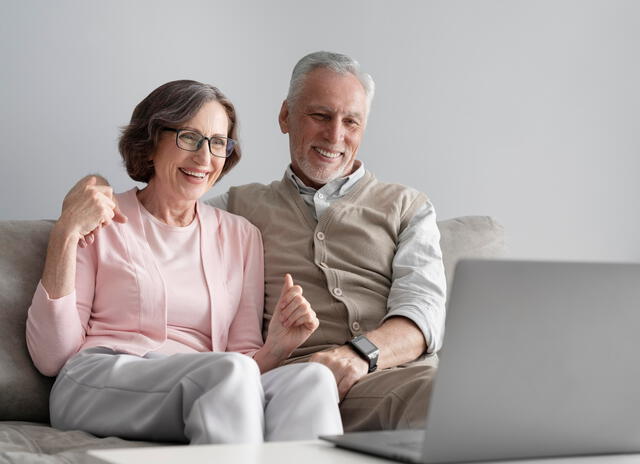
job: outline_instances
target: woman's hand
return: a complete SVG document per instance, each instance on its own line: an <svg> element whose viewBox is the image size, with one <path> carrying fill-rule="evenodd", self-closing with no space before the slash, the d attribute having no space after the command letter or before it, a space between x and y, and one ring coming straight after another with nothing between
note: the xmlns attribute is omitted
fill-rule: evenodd
<svg viewBox="0 0 640 464"><path fill-rule="evenodd" d="M314 311L307 300L303 296L302 288L298 285L294 285L293 280L290 274L285 274L284 283L280 296L269 325L265 347L276 356L284 360L299 346L308 339L311 334L318 328L319 322Z"/></svg>

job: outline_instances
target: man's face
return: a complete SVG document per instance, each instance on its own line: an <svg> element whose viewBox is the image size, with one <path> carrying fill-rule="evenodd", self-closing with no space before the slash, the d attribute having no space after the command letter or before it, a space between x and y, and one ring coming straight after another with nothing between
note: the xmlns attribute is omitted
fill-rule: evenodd
<svg viewBox="0 0 640 464"><path fill-rule="evenodd" d="M353 171L357 153L365 129L367 107L365 89L353 74L340 74L325 68L318 68L307 74L300 91L291 106L285 101L280 112L279 121L282 132L289 135L292 169L307 186L319 188L332 180L349 174Z"/></svg>

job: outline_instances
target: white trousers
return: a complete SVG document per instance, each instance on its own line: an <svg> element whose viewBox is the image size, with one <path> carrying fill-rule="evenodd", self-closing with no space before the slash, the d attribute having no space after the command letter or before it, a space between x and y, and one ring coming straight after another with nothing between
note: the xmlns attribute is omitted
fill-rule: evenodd
<svg viewBox="0 0 640 464"><path fill-rule="evenodd" d="M117 353L107 348L91 348L78 353L66 363L57 378L50 395L51 425L62 430L79 429L101 436L115 436L138 440L185 442L193 444L238 443L313 439L322 434L342 434L342 427L338 405L339 400L335 380L330 370L321 364L309 363L282 366L261 375L254 360L239 353L198 353L167 356L153 353L145 357Z"/></svg>

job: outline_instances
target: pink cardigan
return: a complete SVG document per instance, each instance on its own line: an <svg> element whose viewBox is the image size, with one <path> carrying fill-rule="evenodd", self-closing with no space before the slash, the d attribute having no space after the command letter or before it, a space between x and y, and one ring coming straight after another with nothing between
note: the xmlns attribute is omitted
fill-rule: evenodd
<svg viewBox="0 0 640 464"><path fill-rule="evenodd" d="M35 365L44 375L55 376L69 358L82 349L98 346L141 356L160 347L166 340L167 319L164 283L145 237L139 205L135 188L117 196L118 205L129 220L126 224L113 223L99 232L94 243L85 249L78 248L75 292L57 299L50 299L40 281L36 290L28 314L26 332L28 348ZM263 343L261 334L264 298L264 274L262 241L258 229L243 218L198 202L197 209L201 230L201 255L212 308L211 312L212 346L214 351L233 351L252 355Z"/></svg>

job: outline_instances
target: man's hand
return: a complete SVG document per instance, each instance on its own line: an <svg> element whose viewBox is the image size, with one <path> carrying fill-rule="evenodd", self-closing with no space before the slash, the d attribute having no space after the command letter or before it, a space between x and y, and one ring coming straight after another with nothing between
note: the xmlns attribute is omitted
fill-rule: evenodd
<svg viewBox="0 0 640 464"><path fill-rule="evenodd" d="M425 339L420 329L411 320L404 317L392 317L387 319L376 329L365 334L380 350L378 361L378 371L415 360L427 350ZM310 361L322 363L331 369L336 379L341 401L353 385L368 373L369 364L363 359L347 344L334 349L315 353L311 356Z"/></svg>
<svg viewBox="0 0 640 464"><path fill-rule="evenodd" d="M79 181L68 193L64 200L61 214L52 229L50 236L42 279L42 284L50 298L56 299L70 294L74 291L76 283L76 264L78 244L86 235L102 227L109 225L112 221L125 222L127 218L118 211L111 187L98 184L97 176L88 176Z"/></svg>
<svg viewBox="0 0 640 464"><path fill-rule="evenodd" d="M81 179L66 195L63 202L60 220L64 223L77 227L80 235L78 242L79 246L84 248L94 242L95 236L101 228L108 225L113 221L121 223L127 222L127 218L120 210L116 202L113 190L102 176L90 175Z"/></svg>
<svg viewBox="0 0 640 464"><path fill-rule="evenodd" d="M369 366L365 361L348 346L344 345L334 349L325 351L318 352L312 355L309 361L323 364L331 369L336 379L340 399L341 401L353 385L368 373Z"/></svg>

